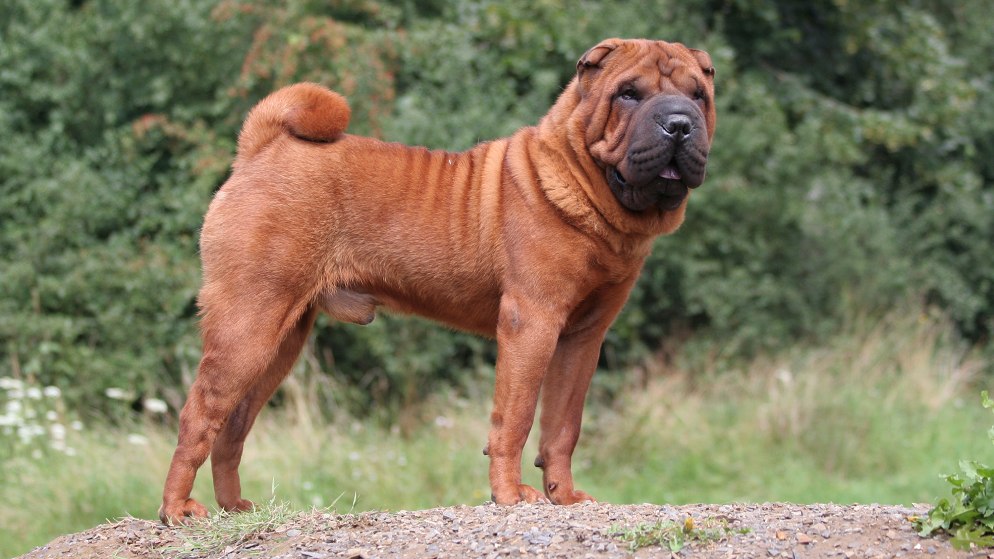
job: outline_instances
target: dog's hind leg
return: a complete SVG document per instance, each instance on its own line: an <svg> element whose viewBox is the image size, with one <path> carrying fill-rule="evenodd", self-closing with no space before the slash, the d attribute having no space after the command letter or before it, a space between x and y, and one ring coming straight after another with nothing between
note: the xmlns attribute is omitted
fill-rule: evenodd
<svg viewBox="0 0 994 559"><path fill-rule="evenodd" d="M238 424L225 433L223 447L218 456L223 474L220 484L225 505L239 507L241 497L235 498L233 477L224 475L235 461L236 447L230 444L251 426L250 412L275 389L277 366L292 361L299 349L299 339L306 337L300 324L303 317L313 312L307 299L298 297L288 289L281 291L268 291L268 296L258 296L266 291L256 290L251 297L232 296L230 290L205 288L201 293L205 312L202 324L204 347L198 373L180 415L179 438L167 476L159 516L166 523L181 522L187 517L207 516L207 509L190 497L196 473L211 452L218 434L232 417ZM293 346L283 347L283 342L293 339ZM311 315L306 322L310 326Z"/></svg>
<svg viewBox="0 0 994 559"><path fill-rule="evenodd" d="M253 502L241 498L241 489L238 469L245 440L259 412L288 374L299 354L313 325L317 311L317 307L312 307L304 314L282 342L276 356L263 376L240 401L225 423L214 442L211 452L211 463L215 496L219 506L226 511L239 511L252 510Z"/></svg>

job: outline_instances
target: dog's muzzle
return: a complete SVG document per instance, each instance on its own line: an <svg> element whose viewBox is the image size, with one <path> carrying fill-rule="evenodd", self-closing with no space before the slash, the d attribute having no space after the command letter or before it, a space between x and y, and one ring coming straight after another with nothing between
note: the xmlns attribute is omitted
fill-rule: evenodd
<svg viewBox="0 0 994 559"><path fill-rule="evenodd" d="M682 204L690 189L699 186L704 181L709 145L704 114L694 101L679 95L664 95L648 99L633 117L633 126L625 158L618 166L606 168L606 177L612 191L621 204L631 211L642 211L654 207L661 210L674 210Z"/></svg>

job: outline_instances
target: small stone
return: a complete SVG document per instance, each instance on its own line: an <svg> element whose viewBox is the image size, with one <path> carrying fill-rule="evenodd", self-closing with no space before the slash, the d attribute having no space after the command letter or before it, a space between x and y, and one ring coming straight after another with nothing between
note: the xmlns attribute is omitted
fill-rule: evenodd
<svg viewBox="0 0 994 559"><path fill-rule="evenodd" d="M785 532L781 531L776 531L775 536L777 540L781 540L782 541L786 539L787 538L787 534Z"/></svg>
<svg viewBox="0 0 994 559"><path fill-rule="evenodd" d="M295 529L291 529L286 532L286 536L291 537L295 537L301 535L301 530Z"/></svg>
<svg viewBox="0 0 994 559"><path fill-rule="evenodd" d="M360 548L351 548L346 553L346 557L349 559L367 559L367 557L364 550Z"/></svg>
<svg viewBox="0 0 994 559"><path fill-rule="evenodd" d="M804 533L798 533L796 537L798 543L806 545L806 544L810 544L814 541L811 537Z"/></svg>

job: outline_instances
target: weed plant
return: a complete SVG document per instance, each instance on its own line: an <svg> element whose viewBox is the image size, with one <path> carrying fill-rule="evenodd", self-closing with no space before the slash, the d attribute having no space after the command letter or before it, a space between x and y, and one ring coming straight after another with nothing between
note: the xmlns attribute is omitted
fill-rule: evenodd
<svg viewBox="0 0 994 559"><path fill-rule="evenodd" d="M970 549L974 547L994 547L994 468L976 461L961 460L959 473L942 476L951 486L951 497L941 498L925 517L914 520L921 536L928 537L938 533L946 533L950 535L952 545L958 549ZM994 403L986 390L982 392L983 407L994 412ZM994 443L994 426L988 432L989 439Z"/></svg>

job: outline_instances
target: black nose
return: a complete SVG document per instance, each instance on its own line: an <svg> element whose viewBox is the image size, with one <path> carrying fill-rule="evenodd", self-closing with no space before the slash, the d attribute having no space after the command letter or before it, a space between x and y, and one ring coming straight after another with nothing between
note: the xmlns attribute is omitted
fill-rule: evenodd
<svg viewBox="0 0 994 559"><path fill-rule="evenodd" d="M673 136L677 139L682 139L684 136L689 135L692 129L692 122L689 116L677 113L666 116L662 121L661 126L664 132L668 135Z"/></svg>

